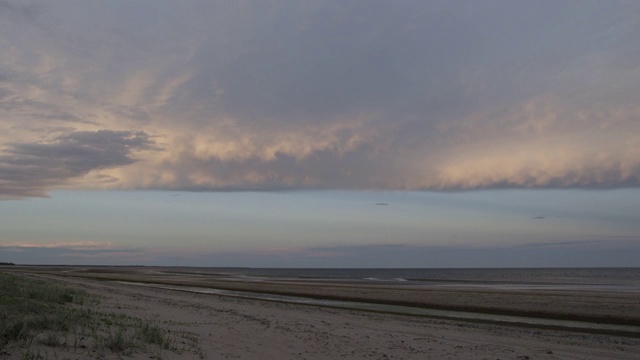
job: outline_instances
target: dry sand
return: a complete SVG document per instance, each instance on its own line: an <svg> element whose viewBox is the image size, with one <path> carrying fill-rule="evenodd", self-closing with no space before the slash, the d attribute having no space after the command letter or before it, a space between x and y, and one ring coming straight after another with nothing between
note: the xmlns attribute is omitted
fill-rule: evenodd
<svg viewBox="0 0 640 360"><path fill-rule="evenodd" d="M165 350L160 353L124 355L112 354L112 358L148 359L160 356L164 359L340 359L611 359L640 359L640 341L637 337L591 334L567 331L465 322L327 308L313 306L202 294L128 285L85 278L49 274L38 275L97 295L103 298L96 310L133 316L157 322L174 334L183 350L180 354ZM60 358L80 359L89 358L91 354L77 354ZM633 294L636 308L640 299Z"/></svg>

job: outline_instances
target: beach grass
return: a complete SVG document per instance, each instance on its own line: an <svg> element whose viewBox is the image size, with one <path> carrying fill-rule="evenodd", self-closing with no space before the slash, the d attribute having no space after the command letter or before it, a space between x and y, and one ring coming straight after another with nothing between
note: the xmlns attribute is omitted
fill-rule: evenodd
<svg viewBox="0 0 640 360"><path fill-rule="evenodd" d="M4 273L0 273L0 356L21 352L24 359L43 359L57 356L62 353L81 355L85 358L102 358L108 353L125 354L153 352L157 359L164 350L178 353L185 350L177 348L176 341L159 324L126 315L101 312L93 310L100 301L97 297L90 295L83 291L28 277Z"/></svg>

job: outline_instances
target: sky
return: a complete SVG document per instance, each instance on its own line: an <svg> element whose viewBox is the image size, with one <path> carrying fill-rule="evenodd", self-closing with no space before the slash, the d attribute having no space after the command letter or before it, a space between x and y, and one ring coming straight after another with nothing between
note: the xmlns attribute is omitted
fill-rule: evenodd
<svg viewBox="0 0 640 360"><path fill-rule="evenodd" d="M0 260L28 264L82 264L292 267L515 267L640 266L640 41L640 3L633 1L493 1L274 0L270 1L34 1L0 0Z"/></svg>

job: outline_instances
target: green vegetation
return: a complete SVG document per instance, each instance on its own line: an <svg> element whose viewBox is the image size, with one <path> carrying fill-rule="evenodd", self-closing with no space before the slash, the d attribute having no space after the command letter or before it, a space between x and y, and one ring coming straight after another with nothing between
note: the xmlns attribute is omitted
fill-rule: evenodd
<svg viewBox="0 0 640 360"><path fill-rule="evenodd" d="M159 325L141 319L120 314L112 314L91 310L100 300L82 291L26 277L0 273L0 356L21 351L24 359L34 359L57 358L63 354L78 354L85 358L103 358L109 353L128 354L153 351L157 359L164 350L176 352L189 351L197 351L197 349L179 349L175 346L177 342Z"/></svg>

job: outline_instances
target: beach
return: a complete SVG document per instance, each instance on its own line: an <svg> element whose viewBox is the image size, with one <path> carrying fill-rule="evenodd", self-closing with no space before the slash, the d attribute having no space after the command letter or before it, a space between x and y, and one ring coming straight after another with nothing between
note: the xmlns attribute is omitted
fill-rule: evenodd
<svg viewBox="0 0 640 360"><path fill-rule="evenodd" d="M154 280L148 270L75 271L39 268L21 271L42 279L85 291L102 299L94 311L126 315L152 321L159 324L175 337L179 351L164 351L153 356L165 359L223 359L227 358L266 359L537 359L639 359L639 336L612 332L596 333L530 326L401 315L346 309L165 289L149 286L143 286L104 280L108 278L135 280ZM639 300L636 294L614 295L611 307L603 298L597 299L601 308L599 315L619 319L623 313L637 309ZM338 287L339 295L351 288L352 298L373 297L374 290L346 284ZM555 308L556 293L547 304L548 312L571 314L564 308L569 299ZM595 299L577 295L574 314L581 314L584 310L582 304ZM255 291L262 289L259 282L245 281L236 286ZM132 353L125 358L148 359L149 353ZM472 302L473 294L459 292L457 298L467 298L462 303ZM92 358L92 353L71 353L70 358ZM291 284L289 291L299 293L304 284ZM392 290L388 286L380 289L383 301ZM194 283L194 275L182 274L184 282ZM536 305L545 294L536 294L532 306L538 312ZM528 305L521 301L518 306L507 307L507 313ZM492 306L496 312L506 306L498 302ZM156 274L160 277L173 277L177 282L180 275ZM406 289L399 292L405 297L414 290ZM21 358L4 354L0 359ZM336 285L318 291L331 292ZM280 289L286 285L272 284ZM477 305L483 305L481 295ZM627 317L633 319L637 312ZM117 353L111 358L120 358ZM440 295L451 297L450 293Z"/></svg>

